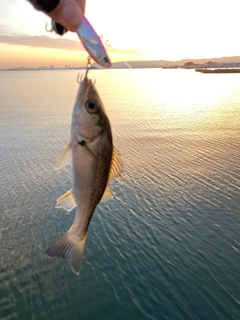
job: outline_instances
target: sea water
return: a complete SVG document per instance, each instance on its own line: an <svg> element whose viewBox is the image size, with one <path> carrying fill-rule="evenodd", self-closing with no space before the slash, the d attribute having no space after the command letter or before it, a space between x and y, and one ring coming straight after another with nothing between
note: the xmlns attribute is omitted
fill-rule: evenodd
<svg viewBox="0 0 240 320"><path fill-rule="evenodd" d="M124 175L111 185L116 198L98 206L90 224L82 268L79 276L75 275L63 259L46 259L43 254L47 247L65 233L73 222L75 210L69 214L63 210L55 208L56 199L71 188L71 166L57 171L53 169L70 136L71 113L78 88L77 70L21 71L0 71L0 319L40 319L159 320L163 319L178 320L240 320L240 99L240 74L200 74L190 70L128 69L124 70L91 70L89 75L95 82L106 109L111 123L115 147L120 151L124 166Z"/></svg>

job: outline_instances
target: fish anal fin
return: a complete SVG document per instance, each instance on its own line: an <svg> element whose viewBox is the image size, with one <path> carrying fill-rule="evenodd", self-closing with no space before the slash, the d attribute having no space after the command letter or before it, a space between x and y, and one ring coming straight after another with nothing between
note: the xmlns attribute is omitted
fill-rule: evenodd
<svg viewBox="0 0 240 320"><path fill-rule="evenodd" d="M114 196L109 186L108 184L100 201L101 202L103 202L113 199Z"/></svg>
<svg viewBox="0 0 240 320"><path fill-rule="evenodd" d="M56 206L54 207L58 208L62 208L69 212L73 209L76 205L73 194L71 190L69 190L63 195L57 199Z"/></svg>
<svg viewBox="0 0 240 320"><path fill-rule="evenodd" d="M108 181L111 182L111 181L116 179L121 176L121 175L123 171L123 166L122 161L120 157L120 153L118 151L115 147L113 147L113 151L111 164L110 168Z"/></svg>
<svg viewBox="0 0 240 320"><path fill-rule="evenodd" d="M44 255L49 258L64 258L71 267L74 273L78 275L80 270L83 258L84 250L87 234L81 239L73 234L71 233L73 232L68 231L65 235L58 240L47 249Z"/></svg>
<svg viewBox="0 0 240 320"><path fill-rule="evenodd" d="M59 159L55 166L55 169L59 169L69 164L70 164L71 160L71 146L70 142L68 142L63 153Z"/></svg>

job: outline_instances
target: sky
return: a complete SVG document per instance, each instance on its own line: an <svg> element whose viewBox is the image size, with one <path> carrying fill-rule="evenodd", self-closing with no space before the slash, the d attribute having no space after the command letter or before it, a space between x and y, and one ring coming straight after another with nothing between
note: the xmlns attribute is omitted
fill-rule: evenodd
<svg viewBox="0 0 240 320"><path fill-rule="evenodd" d="M140 0L87 0L85 15L99 35L103 35L103 41L108 41L111 46L107 50L112 62L135 60L170 60L175 61L183 59L211 58L229 56L240 56L240 45L239 34L240 26L238 10L240 6L239 0L194 0L150 0L146 1ZM45 30L46 22L50 28L50 19L43 13L35 10L30 3L25 0L0 0L0 68L27 67L37 67L53 65L57 67L64 67L65 65L82 66L86 64L88 55L82 46L76 34L69 32L62 37Z"/></svg>

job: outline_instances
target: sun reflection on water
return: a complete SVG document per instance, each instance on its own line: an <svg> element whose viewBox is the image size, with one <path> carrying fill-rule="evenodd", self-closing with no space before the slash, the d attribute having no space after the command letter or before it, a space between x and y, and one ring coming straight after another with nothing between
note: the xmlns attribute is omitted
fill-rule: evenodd
<svg viewBox="0 0 240 320"><path fill-rule="evenodd" d="M90 77L97 80L96 85L104 104L112 126L114 145L120 152L124 165L124 175L111 185L116 198L98 206L90 225L83 267L79 277L73 274L68 266L59 260L46 260L43 254L48 245L65 232L72 223L74 212L69 215L55 208L56 199L71 186L71 167L55 172L54 167L69 136L72 109L77 90L76 71L51 71L2 73L0 80L0 135L2 139L0 156L1 162L0 234L1 242L0 289L0 318L7 319L14 318L29 319L34 318L69 319L69 311L74 319L110 318L113 314L116 319L159 319L159 314L166 318L196 319L196 301L206 320L219 318L238 319L239 308L236 304L239 291L239 256L236 250L240 251L239 226L239 177L240 167L239 158L240 80L234 75L213 76L196 74L191 70L90 70Z"/></svg>

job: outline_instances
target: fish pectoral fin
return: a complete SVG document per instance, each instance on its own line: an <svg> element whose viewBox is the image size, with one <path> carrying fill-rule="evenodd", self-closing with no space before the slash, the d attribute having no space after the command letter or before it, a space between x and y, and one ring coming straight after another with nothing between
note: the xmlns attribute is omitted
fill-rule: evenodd
<svg viewBox="0 0 240 320"><path fill-rule="evenodd" d="M100 202L104 202L110 200L114 198L114 196L109 186L107 184L107 186L101 199Z"/></svg>
<svg viewBox="0 0 240 320"><path fill-rule="evenodd" d="M109 174L108 182L109 180L109 182L116 179L121 176L121 175L123 171L123 166L122 161L120 155L120 154L116 148L114 147L113 146L113 151L111 163Z"/></svg>
<svg viewBox="0 0 240 320"><path fill-rule="evenodd" d="M83 153L90 158L95 158L93 159L97 160L97 158L94 154L90 149L87 144L86 141L83 140L77 143L79 144L77 145L81 146Z"/></svg>
<svg viewBox="0 0 240 320"><path fill-rule="evenodd" d="M78 275L80 270L83 258L84 250L87 234L85 234L84 238L81 239L70 232L68 231L65 235L58 240L47 249L44 255L49 258L57 258L59 257L64 258L71 267L74 273Z"/></svg>
<svg viewBox="0 0 240 320"><path fill-rule="evenodd" d="M67 192L57 199L55 208L62 208L69 212L73 209L76 205L72 191L72 190L67 191Z"/></svg>
<svg viewBox="0 0 240 320"><path fill-rule="evenodd" d="M71 146L70 142L68 142L63 153L59 159L56 165L55 164L55 169L59 169L71 163Z"/></svg>

